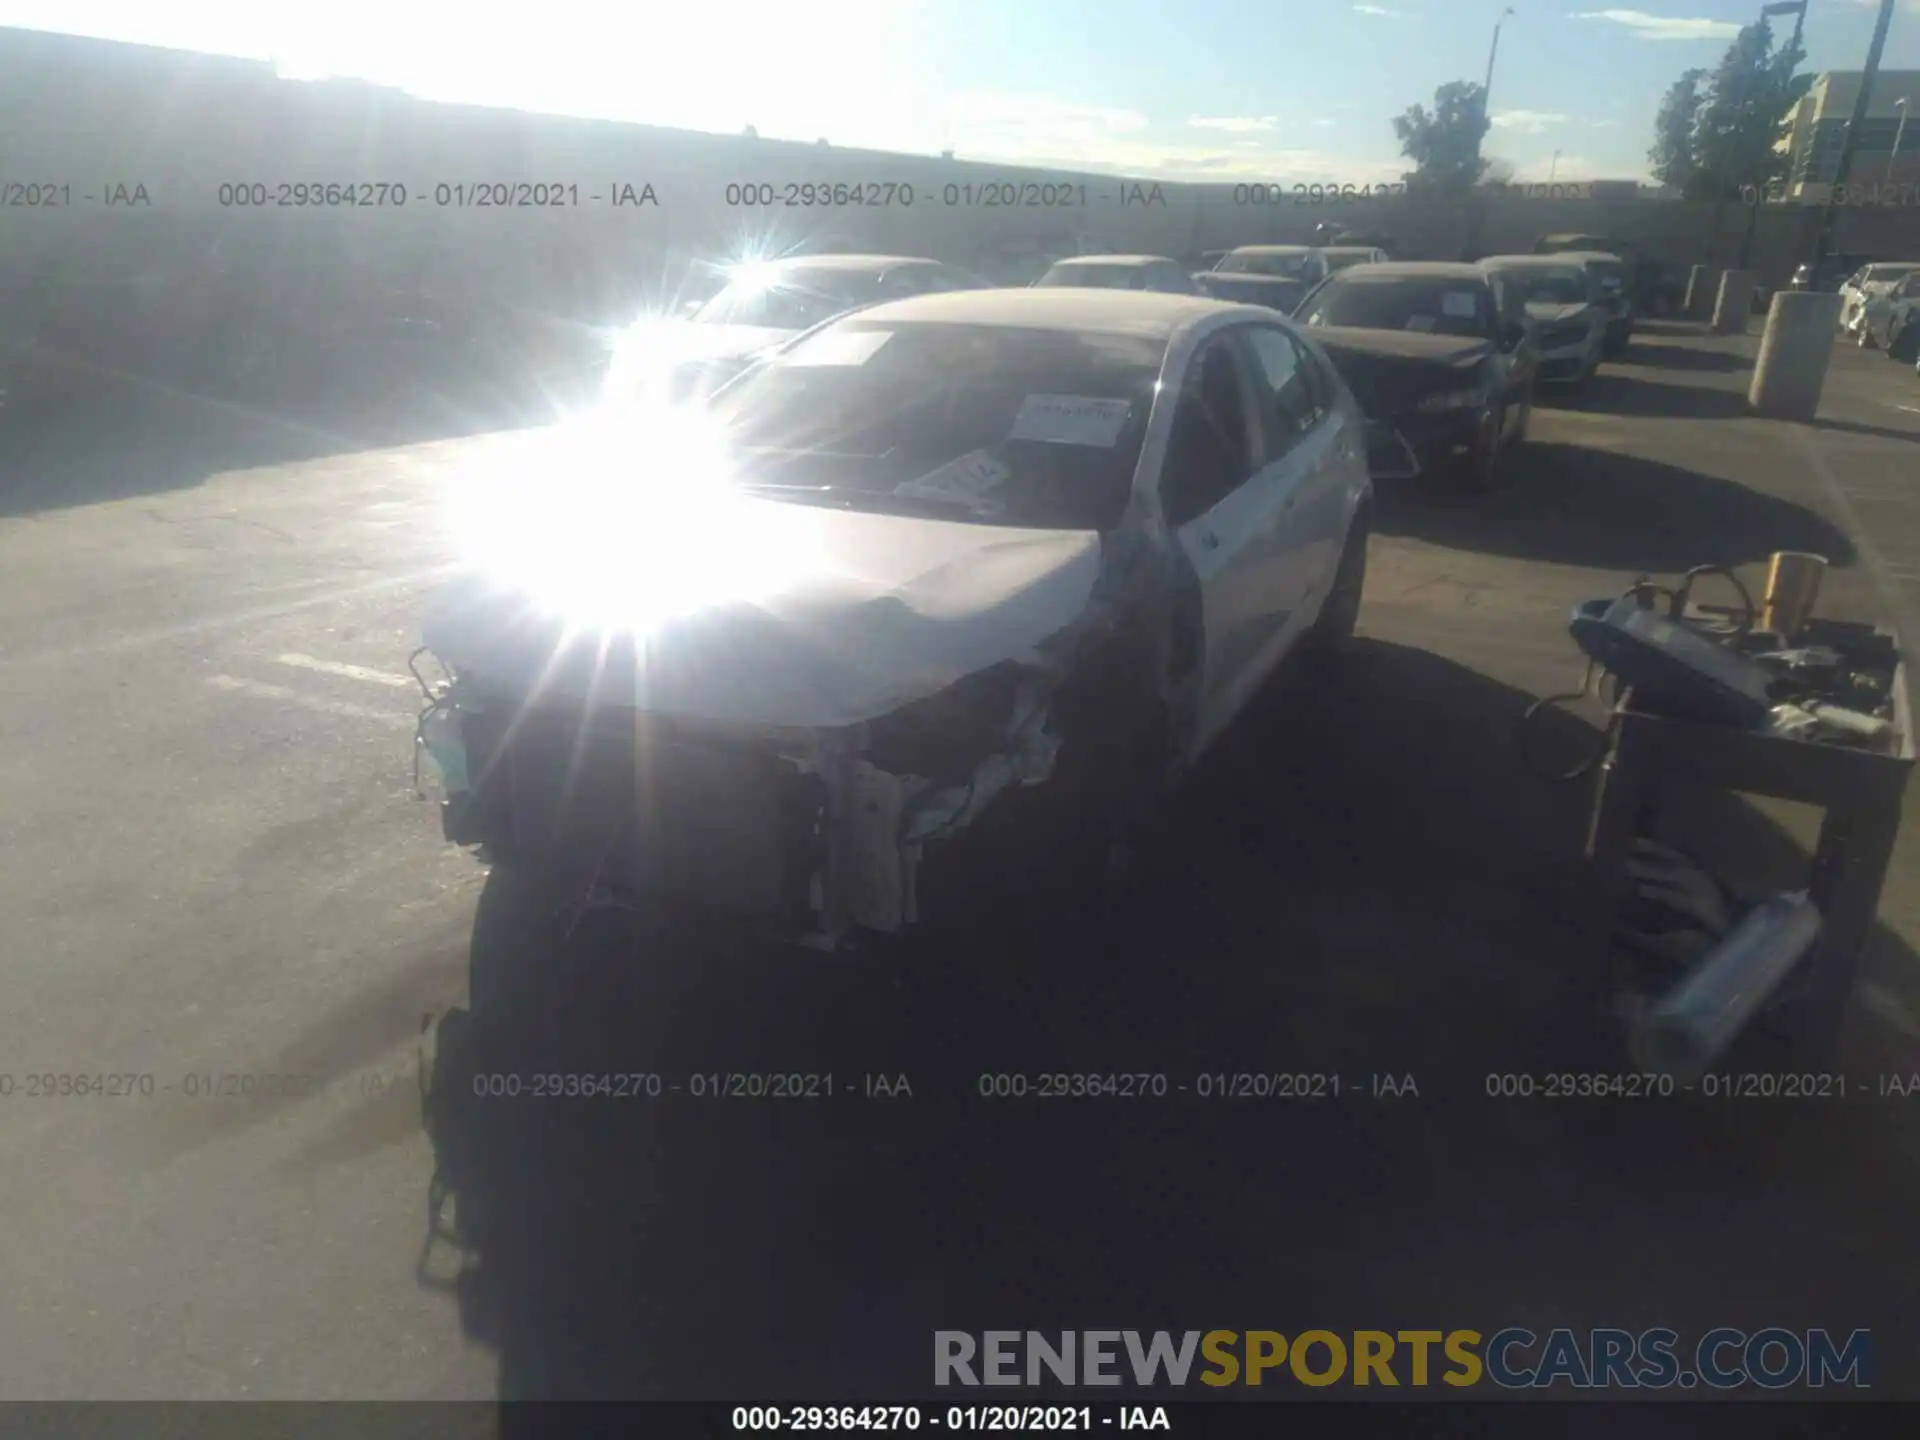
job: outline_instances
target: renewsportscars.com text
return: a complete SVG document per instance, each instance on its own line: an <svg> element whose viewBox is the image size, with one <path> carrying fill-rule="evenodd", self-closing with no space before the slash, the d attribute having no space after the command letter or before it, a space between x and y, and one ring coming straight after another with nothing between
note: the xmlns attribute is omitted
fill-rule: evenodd
<svg viewBox="0 0 1920 1440"><path fill-rule="evenodd" d="M942 1386L1261 1386L1266 1383L1307 1386L1470 1387L1605 1389L1871 1387L1871 1335L1863 1329L1838 1337L1825 1329L1712 1329L1689 1343L1672 1329L1555 1329L1543 1335L1516 1326L1485 1334L1477 1330L1237 1331L934 1332L935 1384Z"/></svg>

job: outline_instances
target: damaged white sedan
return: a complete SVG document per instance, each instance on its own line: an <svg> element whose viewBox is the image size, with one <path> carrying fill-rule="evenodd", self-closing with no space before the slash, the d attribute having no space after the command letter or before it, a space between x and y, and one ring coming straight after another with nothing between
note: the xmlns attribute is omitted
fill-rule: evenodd
<svg viewBox="0 0 1920 1440"><path fill-rule="evenodd" d="M828 949L1032 896L1075 855L1099 876L1174 777L1207 748L1286 656L1308 640L1336 645L1353 632L1364 574L1371 497L1360 414L1325 356L1272 310L1169 295L1028 288L927 296L875 306L812 329L700 407L627 412L546 440L496 477L469 481L462 514L475 568L436 599L422 639L452 678L431 691L419 741L444 778L443 830L562 906L613 905L727 916Z"/></svg>

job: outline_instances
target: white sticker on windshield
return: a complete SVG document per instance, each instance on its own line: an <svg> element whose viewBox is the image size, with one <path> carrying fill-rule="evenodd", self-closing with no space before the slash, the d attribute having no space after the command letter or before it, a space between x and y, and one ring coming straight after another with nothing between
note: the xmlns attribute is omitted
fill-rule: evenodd
<svg viewBox="0 0 1920 1440"><path fill-rule="evenodd" d="M787 366L857 366L865 364L890 339L893 332L870 330L829 330L801 344L782 359Z"/></svg>
<svg viewBox="0 0 1920 1440"><path fill-rule="evenodd" d="M1427 333L1433 330L1436 323L1435 317L1428 315L1416 314L1408 317L1404 329L1422 333Z"/></svg>
<svg viewBox="0 0 1920 1440"><path fill-rule="evenodd" d="M985 496L1011 479L1011 472L987 451L977 450L946 464L919 478L902 483L892 492L900 496L964 502L976 506L983 504Z"/></svg>
<svg viewBox="0 0 1920 1440"><path fill-rule="evenodd" d="M1441 312L1448 317L1470 319L1474 318L1478 310L1475 293L1464 291L1444 291L1441 295Z"/></svg>
<svg viewBox="0 0 1920 1440"><path fill-rule="evenodd" d="M1117 443L1131 407L1129 401L1078 396L1029 394L1013 422L1009 439L1110 448Z"/></svg>

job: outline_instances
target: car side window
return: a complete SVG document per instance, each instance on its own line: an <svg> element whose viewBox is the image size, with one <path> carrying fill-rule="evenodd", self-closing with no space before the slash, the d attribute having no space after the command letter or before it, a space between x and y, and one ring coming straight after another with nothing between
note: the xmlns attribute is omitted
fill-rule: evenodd
<svg viewBox="0 0 1920 1440"><path fill-rule="evenodd" d="M1323 411L1309 357L1289 334L1275 326L1248 327L1245 333L1254 361L1254 373L1263 408L1265 441L1262 463L1271 463L1285 453L1318 422Z"/></svg>
<svg viewBox="0 0 1920 1440"><path fill-rule="evenodd" d="M1162 495L1166 524L1176 528L1206 513L1252 476L1255 464L1243 376L1230 336L1221 335L1207 342L1190 361L1175 409L1163 473Z"/></svg>

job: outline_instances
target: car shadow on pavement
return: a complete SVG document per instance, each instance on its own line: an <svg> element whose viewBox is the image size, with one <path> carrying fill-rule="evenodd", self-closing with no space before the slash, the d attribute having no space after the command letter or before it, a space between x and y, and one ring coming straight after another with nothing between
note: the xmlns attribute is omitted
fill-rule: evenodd
<svg viewBox="0 0 1920 1440"><path fill-rule="evenodd" d="M1920 442L1920 429L1904 429L1824 418L1819 418L1810 422L1814 428L1826 431L1903 441L1911 443Z"/></svg>
<svg viewBox="0 0 1920 1440"><path fill-rule="evenodd" d="M63 401L0 413L0 518L189 488L228 471L299 463L331 456L553 423L569 395L435 382L428 378L399 376L347 393L344 388L248 402L191 394L150 380L104 380Z"/></svg>
<svg viewBox="0 0 1920 1440"><path fill-rule="evenodd" d="M1744 390L1731 390L1711 384L1672 384L1648 378L1644 374L1603 367L1565 407L1606 415L1618 415L1651 418L1704 419L1740 418L1750 415Z"/></svg>
<svg viewBox="0 0 1920 1440"><path fill-rule="evenodd" d="M1598 446L1531 441L1517 453L1507 485L1493 494L1466 501L1434 497L1412 488L1383 489L1377 524L1382 533L1408 536L1458 549L1621 572L1679 573L1699 565L1737 566L1762 561L1777 550L1804 550L1823 555L1836 565L1850 564L1856 553L1845 532L1811 509L1731 481Z"/></svg>
<svg viewBox="0 0 1920 1440"><path fill-rule="evenodd" d="M1723 373L1748 370L1753 363L1746 357L1724 351L1652 343L1637 337L1625 353L1606 363L1687 371Z"/></svg>
<svg viewBox="0 0 1920 1440"><path fill-rule="evenodd" d="M1490 1100L1487 1076L1564 1069L1554 1038L1579 969L1562 898L1577 880L1584 787L1540 781L1518 764L1510 734L1532 697L1419 649L1362 641L1333 681L1287 688L1256 706L1188 788L1120 924L850 958L662 940L628 924L591 916L562 948L524 960L544 970L543 1003L509 1013L452 1012L440 1020L425 1111L436 1163L423 1279L452 1291L469 1334L499 1351L501 1398L910 1399L931 1388L934 1329L1386 1327L1462 1314L1487 1334L1505 1324L1744 1326L1836 1320L1912 1334L1917 1302L1886 1277L1920 1195L1920 1162L1894 1139L1887 1104L1833 1116L1755 1107ZM618 1077L624 1097L533 1098L540 1074ZM1759 855L1790 851L1777 831L1737 801L1717 818ZM1047 1075L1113 1077L1100 1097L1039 1098ZM793 1075L813 1099L770 1098L731 1076ZM1591 744L1592 728L1564 721L1557 743ZM1618 1123L1595 1132L1591 1111L1611 1104Z"/></svg>

